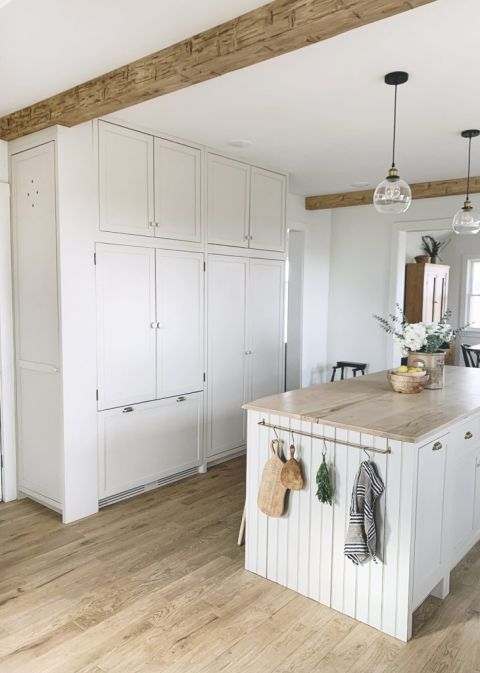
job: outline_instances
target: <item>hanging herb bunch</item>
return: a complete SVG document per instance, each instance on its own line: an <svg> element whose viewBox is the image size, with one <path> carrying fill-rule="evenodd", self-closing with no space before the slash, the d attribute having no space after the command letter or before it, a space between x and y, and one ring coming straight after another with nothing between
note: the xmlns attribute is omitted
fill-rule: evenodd
<svg viewBox="0 0 480 673"><path fill-rule="evenodd" d="M322 462L319 468L316 476L317 490L316 495L320 502L324 503L333 504L333 489L329 467L326 462L326 446L324 441L324 449L322 452Z"/></svg>

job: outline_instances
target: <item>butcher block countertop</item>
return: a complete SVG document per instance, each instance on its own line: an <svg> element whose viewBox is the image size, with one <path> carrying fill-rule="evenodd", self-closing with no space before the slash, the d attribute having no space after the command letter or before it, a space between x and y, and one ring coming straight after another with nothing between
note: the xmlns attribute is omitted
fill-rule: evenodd
<svg viewBox="0 0 480 673"><path fill-rule="evenodd" d="M320 423L412 443L417 443L445 428L480 411L480 369L446 366L445 371L445 388L438 390L425 390L418 394L402 394L392 391L388 383L385 371L336 382L319 385L262 398L244 406L243 408L315 423Z"/></svg>

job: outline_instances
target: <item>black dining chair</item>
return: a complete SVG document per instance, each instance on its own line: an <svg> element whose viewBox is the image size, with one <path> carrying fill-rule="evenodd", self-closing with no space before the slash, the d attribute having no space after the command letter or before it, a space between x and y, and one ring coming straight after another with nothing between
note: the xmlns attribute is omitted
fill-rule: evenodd
<svg viewBox="0 0 480 673"><path fill-rule="evenodd" d="M466 367L470 367L479 368L480 364L480 354L477 350L472 350L470 346L466 344L461 344L462 351L464 362Z"/></svg>

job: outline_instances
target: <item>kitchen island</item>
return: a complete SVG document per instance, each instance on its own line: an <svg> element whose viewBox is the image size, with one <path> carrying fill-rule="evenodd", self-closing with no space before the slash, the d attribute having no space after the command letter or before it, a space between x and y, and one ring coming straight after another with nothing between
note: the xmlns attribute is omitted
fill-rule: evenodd
<svg viewBox="0 0 480 673"><path fill-rule="evenodd" d="M413 612L430 593L442 598L448 594L450 571L480 538L480 370L461 367L446 367L444 388L411 395L402 395L391 391L384 372L270 396L248 404L246 547L245 568L404 641L411 637ZM357 567L343 555L353 482L361 462L370 456L386 488L377 503L376 516L378 563L371 561ZM269 518L257 508L257 496L263 468L270 455L270 443L278 435L285 456L293 438L305 479L304 489L288 492L284 514L279 518ZM325 450L334 485L334 505L320 503L316 496L316 474ZM361 447L370 447L368 454Z"/></svg>

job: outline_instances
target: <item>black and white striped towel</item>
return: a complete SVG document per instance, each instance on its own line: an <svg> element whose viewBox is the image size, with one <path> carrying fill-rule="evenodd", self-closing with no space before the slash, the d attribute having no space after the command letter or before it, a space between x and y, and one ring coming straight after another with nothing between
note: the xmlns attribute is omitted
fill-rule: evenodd
<svg viewBox="0 0 480 673"><path fill-rule="evenodd" d="M376 555L377 539L374 513L376 500L384 492L384 485L371 462L365 461L361 465L355 479L352 493L349 524L343 553L357 565L371 558L376 562Z"/></svg>

